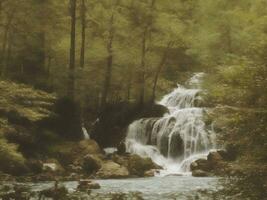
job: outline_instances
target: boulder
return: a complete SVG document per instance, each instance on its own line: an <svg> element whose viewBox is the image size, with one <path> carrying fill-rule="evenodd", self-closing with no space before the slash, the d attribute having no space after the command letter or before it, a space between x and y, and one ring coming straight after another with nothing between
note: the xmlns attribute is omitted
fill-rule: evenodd
<svg viewBox="0 0 267 200"><path fill-rule="evenodd" d="M210 152L208 156L208 161L211 163L217 163L223 161L223 159L221 155L216 151L212 152Z"/></svg>
<svg viewBox="0 0 267 200"><path fill-rule="evenodd" d="M161 167L155 164L151 159L152 158L143 158L137 155L132 155L129 157L128 164L128 169L131 175L135 175L141 177L143 177L146 171L153 169L161 169Z"/></svg>
<svg viewBox="0 0 267 200"><path fill-rule="evenodd" d="M76 151L80 152L78 153L87 154L101 154L103 153L101 149L97 143L96 141L92 140L84 140L80 142L79 143L77 148L76 146Z"/></svg>
<svg viewBox="0 0 267 200"><path fill-rule="evenodd" d="M216 167L220 166L220 165L223 161L223 159L221 155L216 151L217 152L210 152L207 157L207 159L213 169L217 168Z"/></svg>
<svg viewBox="0 0 267 200"><path fill-rule="evenodd" d="M196 170L192 171L192 176L197 177L205 177L209 176L209 173L202 170Z"/></svg>
<svg viewBox="0 0 267 200"><path fill-rule="evenodd" d="M190 167L191 171L198 170L209 171L211 170L211 166L209 162L207 161L209 160L203 159L199 159L197 160L192 163L191 163Z"/></svg>
<svg viewBox="0 0 267 200"><path fill-rule="evenodd" d="M55 157L65 166L67 166L74 163L81 163L78 165L81 165L83 160L85 156L89 154L92 155L99 155L103 153L99 146L98 145L94 140L82 140L84 141L76 142L63 142L57 145L50 147L50 153Z"/></svg>
<svg viewBox="0 0 267 200"><path fill-rule="evenodd" d="M90 191L92 189L100 189L100 185L98 183L94 182L93 182L90 180L80 180L79 183L78 187L77 185L77 190L80 191L84 192L85 191Z"/></svg>
<svg viewBox="0 0 267 200"><path fill-rule="evenodd" d="M127 156L122 156L115 154L112 156L112 161L113 161L118 164L123 166L128 167L128 163L129 157Z"/></svg>
<svg viewBox="0 0 267 200"><path fill-rule="evenodd" d="M60 173L64 172L64 169L59 162L55 159L50 159L46 160L43 164L43 168L42 166L44 172L55 172Z"/></svg>
<svg viewBox="0 0 267 200"><path fill-rule="evenodd" d="M144 174L145 177L154 177L155 175L155 174L159 173L159 170L157 169L153 169L146 171Z"/></svg>
<svg viewBox="0 0 267 200"><path fill-rule="evenodd" d="M91 174L98 171L101 167L101 161L97 156L93 155L86 155L84 158L82 167L84 171L88 173L89 174Z"/></svg>
<svg viewBox="0 0 267 200"><path fill-rule="evenodd" d="M121 155L125 154L126 152L126 146L125 141L121 141L117 147L118 151L118 154Z"/></svg>
<svg viewBox="0 0 267 200"><path fill-rule="evenodd" d="M109 160L110 161L105 161L100 169L97 173L97 177L106 179L111 178L124 178L129 176L129 172L126 167L120 165L114 162Z"/></svg>
<svg viewBox="0 0 267 200"><path fill-rule="evenodd" d="M234 145L228 144L227 146L227 150L217 150L217 151L225 161L235 161L237 157L237 147Z"/></svg>

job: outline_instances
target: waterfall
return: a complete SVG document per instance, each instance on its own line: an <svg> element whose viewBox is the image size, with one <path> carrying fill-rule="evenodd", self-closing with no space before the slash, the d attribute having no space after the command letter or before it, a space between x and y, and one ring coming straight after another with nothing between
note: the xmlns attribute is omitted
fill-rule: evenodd
<svg viewBox="0 0 267 200"><path fill-rule="evenodd" d="M85 140L89 140L90 138L90 136L87 130L84 126L82 126L83 138Z"/></svg>
<svg viewBox="0 0 267 200"><path fill-rule="evenodd" d="M206 156L211 149L215 148L215 133L207 128L203 120L205 108L197 107L198 102L201 101L201 91L200 87L201 79L204 75L203 73L197 73L186 83L187 87L179 85L170 93L163 97L163 99L158 103L168 108L169 112L165 114L162 118L147 118L138 120L134 122L128 127L128 131L126 139L126 146L128 153L137 154L143 157L150 157L155 162L163 167L162 175L177 173L187 173L190 169L190 165L194 160Z"/></svg>

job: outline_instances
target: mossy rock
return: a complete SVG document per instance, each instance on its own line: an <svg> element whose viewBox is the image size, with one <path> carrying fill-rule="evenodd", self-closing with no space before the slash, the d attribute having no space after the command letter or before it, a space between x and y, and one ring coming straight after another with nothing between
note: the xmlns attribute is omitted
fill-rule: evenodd
<svg viewBox="0 0 267 200"><path fill-rule="evenodd" d="M131 175L135 175L141 177L143 177L146 171L153 169L159 169L160 167L154 163L151 159L152 158L143 158L137 155L132 155L129 157L128 164L128 169Z"/></svg>

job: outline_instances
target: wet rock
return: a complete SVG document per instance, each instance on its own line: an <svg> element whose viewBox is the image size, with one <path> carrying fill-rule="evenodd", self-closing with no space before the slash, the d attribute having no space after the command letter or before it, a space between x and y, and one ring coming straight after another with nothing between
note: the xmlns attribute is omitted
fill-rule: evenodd
<svg viewBox="0 0 267 200"><path fill-rule="evenodd" d="M92 182L92 180L81 180L80 179L79 184L77 188L78 191L85 192L85 191L87 192L91 190L92 189L99 189L101 188L99 184L95 182Z"/></svg>
<svg viewBox="0 0 267 200"><path fill-rule="evenodd" d="M157 169L153 169L146 171L144 174L145 177L154 177L155 175L155 174L159 173L159 170Z"/></svg>
<svg viewBox="0 0 267 200"><path fill-rule="evenodd" d="M217 152L210 152L207 157L208 162L212 164L214 166L218 165L219 163L223 161L223 159L221 155L216 151Z"/></svg>
<svg viewBox="0 0 267 200"><path fill-rule="evenodd" d="M82 167L86 173L91 174L98 171L101 167L102 163L101 165L101 160L97 157L93 155L86 155L84 158L83 162L83 166Z"/></svg>
<svg viewBox="0 0 267 200"><path fill-rule="evenodd" d="M161 169L161 167L155 164L151 159L152 158L143 158L137 155L132 155L129 157L128 164L128 169L131 175L135 175L141 177L143 177L146 171L153 169Z"/></svg>
<svg viewBox="0 0 267 200"><path fill-rule="evenodd" d="M209 176L209 173L202 170L196 170L192 171L192 176L197 177L205 177Z"/></svg>
<svg viewBox="0 0 267 200"><path fill-rule="evenodd" d="M124 178L129 176L129 172L126 167L120 165L112 161L105 161L100 169L97 173L97 177L106 179L109 178Z"/></svg>
<svg viewBox="0 0 267 200"><path fill-rule="evenodd" d="M209 171L211 170L211 166L209 162L207 161L209 160L203 159L199 159L197 160L192 163L191 163L190 167L191 171L198 170Z"/></svg>
<svg viewBox="0 0 267 200"><path fill-rule="evenodd" d="M51 188L44 190L40 191L38 195L39 197L39 199L52 198L52 199L63 200L67 199L68 190L63 186L59 187L58 184L57 180L55 183L55 186Z"/></svg>
<svg viewBox="0 0 267 200"><path fill-rule="evenodd" d="M82 166L73 164L70 164L69 166L68 164L67 171L74 173L82 173L83 169Z"/></svg>

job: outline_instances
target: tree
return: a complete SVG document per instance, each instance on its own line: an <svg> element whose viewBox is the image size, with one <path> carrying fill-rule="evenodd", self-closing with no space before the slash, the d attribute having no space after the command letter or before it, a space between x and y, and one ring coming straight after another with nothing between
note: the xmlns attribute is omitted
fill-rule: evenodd
<svg viewBox="0 0 267 200"><path fill-rule="evenodd" d="M86 33L86 9L85 0L81 0L80 16L81 20L81 45L80 62L80 67L83 68L84 68L85 58L85 49Z"/></svg>
<svg viewBox="0 0 267 200"><path fill-rule="evenodd" d="M70 7L71 23L70 42L70 54L69 59L69 78L68 95L73 99L74 99L75 81L75 59L76 35L76 0L70 0Z"/></svg>
<svg viewBox="0 0 267 200"><path fill-rule="evenodd" d="M108 38L107 49L108 54L107 61L105 76L104 85L103 90L101 104L102 102L102 107L106 107L105 106L107 102L107 99L110 87L110 83L112 74L113 56L113 49L114 31L114 13L112 13L110 20L109 36Z"/></svg>

